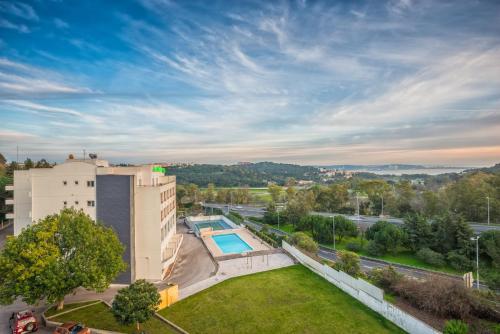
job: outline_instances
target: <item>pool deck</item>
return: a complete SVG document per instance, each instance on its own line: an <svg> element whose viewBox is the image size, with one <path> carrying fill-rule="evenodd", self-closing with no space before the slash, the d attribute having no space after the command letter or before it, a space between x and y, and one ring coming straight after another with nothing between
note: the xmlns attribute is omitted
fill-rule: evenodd
<svg viewBox="0 0 500 334"><path fill-rule="evenodd" d="M265 243L250 232L244 228L240 228L236 229L230 229L206 232L202 232L201 238L214 258L217 259L228 255L230 254L225 254L221 251L212 238L213 235L230 234L235 233L253 249L247 252L250 253L256 251L260 251L271 250Z"/></svg>

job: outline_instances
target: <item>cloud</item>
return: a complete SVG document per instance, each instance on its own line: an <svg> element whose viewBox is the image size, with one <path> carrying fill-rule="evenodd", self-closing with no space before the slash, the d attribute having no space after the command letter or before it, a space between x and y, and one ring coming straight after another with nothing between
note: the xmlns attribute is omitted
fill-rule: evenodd
<svg viewBox="0 0 500 334"><path fill-rule="evenodd" d="M43 113L57 114L61 114L73 116L82 117L82 113L71 109L47 106L40 104L22 100L5 100L4 102L19 108L31 110Z"/></svg>
<svg viewBox="0 0 500 334"><path fill-rule="evenodd" d="M22 94L25 98L29 94L44 94L48 93L73 94L80 94L93 92L92 90L64 83L59 79L57 74L47 70L37 68L32 66L17 62L4 58L0 58L0 97L7 97Z"/></svg>
<svg viewBox="0 0 500 334"><path fill-rule="evenodd" d="M40 19L32 6L20 2L6 1L0 1L0 11L11 15L19 17L26 20L37 21Z"/></svg>
<svg viewBox="0 0 500 334"><path fill-rule="evenodd" d="M69 27L69 24L61 19L59 18L54 18L53 21L56 27L61 29L65 29Z"/></svg>
<svg viewBox="0 0 500 334"><path fill-rule="evenodd" d="M4 28L14 30L21 33L28 33L31 31L30 30L26 25L22 24L16 24L9 21L5 19L1 18L0 19L0 28Z"/></svg>

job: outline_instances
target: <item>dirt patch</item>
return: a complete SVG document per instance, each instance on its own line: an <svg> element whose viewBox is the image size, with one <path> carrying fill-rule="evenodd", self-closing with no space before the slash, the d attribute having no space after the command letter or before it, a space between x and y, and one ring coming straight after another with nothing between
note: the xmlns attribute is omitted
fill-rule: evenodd
<svg viewBox="0 0 500 334"><path fill-rule="evenodd" d="M449 319L439 317L435 315L428 313L418 309L412 305L404 299L400 297L395 297L393 304L418 319L424 322L430 326L442 332L445 322Z"/></svg>

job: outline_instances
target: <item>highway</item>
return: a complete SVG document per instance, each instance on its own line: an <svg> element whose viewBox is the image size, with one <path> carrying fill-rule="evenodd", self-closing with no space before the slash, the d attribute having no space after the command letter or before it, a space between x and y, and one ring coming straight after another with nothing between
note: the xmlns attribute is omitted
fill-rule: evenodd
<svg viewBox="0 0 500 334"><path fill-rule="evenodd" d="M266 208L262 206L238 205L234 205L232 206L227 204L213 203L204 203L203 206L207 208L217 208L226 212L230 209L239 213L243 216L250 217L250 216L257 217L262 217L266 211ZM331 217L337 215L342 215L360 225L368 227L380 220L384 220L396 225L401 225L404 223L403 219L389 217L367 216L359 215L361 216L324 212L311 212L313 214ZM492 230L500 230L500 225L490 225L469 223L475 234L479 234L485 231Z"/></svg>

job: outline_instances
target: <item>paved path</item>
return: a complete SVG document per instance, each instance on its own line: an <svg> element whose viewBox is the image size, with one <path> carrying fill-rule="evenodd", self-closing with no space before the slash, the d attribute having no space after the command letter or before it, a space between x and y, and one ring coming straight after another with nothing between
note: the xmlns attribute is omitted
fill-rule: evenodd
<svg viewBox="0 0 500 334"><path fill-rule="evenodd" d="M183 299L198 292L208 288L230 278L256 273L289 266L294 264L294 260L284 253L278 253L265 256L260 255L247 258L241 258L223 261L219 261L219 269L216 275L204 280L179 290L179 298Z"/></svg>
<svg viewBox="0 0 500 334"><path fill-rule="evenodd" d="M169 278L166 281L170 283L178 284L180 289L206 279L215 274L216 267L210 255L200 239L193 234L186 233L188 229L184 223L179 223L177 226L177 233L183 233L184 237L173 271Z"/></svg>

